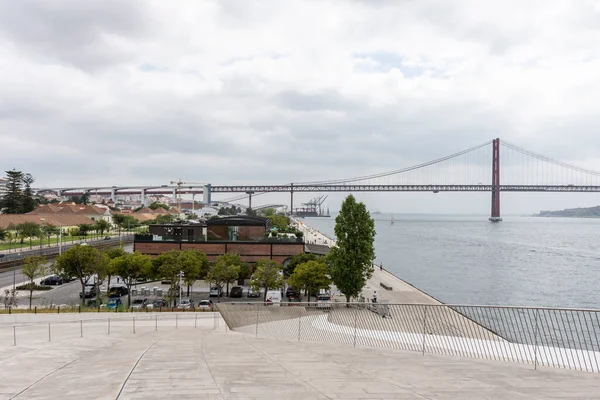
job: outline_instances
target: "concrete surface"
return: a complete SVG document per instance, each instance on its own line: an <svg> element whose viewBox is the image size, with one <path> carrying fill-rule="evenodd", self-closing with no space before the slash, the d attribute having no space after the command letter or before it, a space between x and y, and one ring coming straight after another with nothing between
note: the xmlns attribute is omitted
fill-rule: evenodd
<svg viewBox="0 0 600 400"><path fill-rule="evenodd" d="M138 321L134 335L130 314L112 322L113 330L109 336L106 331L106 321L84 321L84 336L80 338L80 325L74 322L52 325L52 342L47 341L47 324L29 324L20 326L19 342L13 347L11 327L4 322L0 327L0 358L3 362L0 384L0 399L303 399L596 399L600 390L600 380L597 374L555 369L533 369L529 366L481 360L474 360L389 349L358 348L326 343L296 342L255 337L251 335L225 331L222 322L217 326L214 317L206 313L207 318L195 322L191 314L181 317L177 329L171 321L161 320L157 331L152 320Z"/></svg>

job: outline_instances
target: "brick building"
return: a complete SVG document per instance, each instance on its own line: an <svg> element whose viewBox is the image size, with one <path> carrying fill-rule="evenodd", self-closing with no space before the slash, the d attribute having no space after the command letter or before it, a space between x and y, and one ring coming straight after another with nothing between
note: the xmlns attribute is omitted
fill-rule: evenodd
<svg viewBox="0 0 600 400"><path fill-rule="evenodd" d="M186 224L162 224L149 226L149 235L136 235L134 242L134 250L154 256L170 250L196 249L206 254L211 262L219 255L230 253L235 253L240 255L243 261L250 263L254 263L261 259L271 259L283 265L297 254L304 253L305 249L303 238L277 238L265 237L269 230L268 219L259 217L233 216L210 220L204 223Z"/></svg>

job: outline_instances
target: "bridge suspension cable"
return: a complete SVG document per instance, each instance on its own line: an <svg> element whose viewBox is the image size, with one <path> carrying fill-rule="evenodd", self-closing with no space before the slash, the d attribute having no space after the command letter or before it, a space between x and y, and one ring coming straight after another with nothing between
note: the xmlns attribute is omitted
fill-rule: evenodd
<svg viewBox="0 0 600 400"><path fill-rule="evenodd" d="M328 185L352 183L360 181L369 180L391 176L412 171L430 166L444 162L475 151L490 145L493 141L487 141L487 142L471 148L440 158L427 162L401 169L375 174L351 178L326 181L300 182L294 183L301 185Z"/></svg>

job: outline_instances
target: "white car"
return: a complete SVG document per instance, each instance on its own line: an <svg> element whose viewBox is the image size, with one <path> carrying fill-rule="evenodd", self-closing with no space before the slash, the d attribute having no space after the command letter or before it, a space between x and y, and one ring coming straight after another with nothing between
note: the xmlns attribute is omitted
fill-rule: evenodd
<svg viewBox="0 0 600 400"><path fill-rule="evenodd" d="M207 310L212 310L213 308L213 304L212 300L201 300L198 305L199 310L200 309Z"/></svg>
<svg viewBox="0 0 600 400"><path fill-rule="evenodd" d="M177 308L183 309L187 309L192 308L193 304L191 300L189 300L183 299L185 300L180 300L182 301L178 304Z"/></svg>
<svg viewBox="0 0 600 400"><path fill-rule="evenodd" d="M147 303L147 299L135 299L132 301L131 308L132 310L136 310L138 311L146 307Z"/></svg>
<svg viewBox="0 0 600 400"><path fill-rule="evenodd" d="M327 308L327 309L331 308L331 298L329 294L319 294L317 298L317 308Z"/></svg>

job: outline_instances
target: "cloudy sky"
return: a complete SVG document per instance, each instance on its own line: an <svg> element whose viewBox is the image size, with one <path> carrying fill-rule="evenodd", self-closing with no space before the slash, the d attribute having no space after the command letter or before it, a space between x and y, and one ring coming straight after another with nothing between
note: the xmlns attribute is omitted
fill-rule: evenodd
<svg viewBox="0 0 600 400"><path fill-rule="evenodd" d="M600 57L600 5L599 1L357 1L135 1L0 1L0 166L3 170L15 168L34 174L38 186L165 184L174 179L218 184L302 182L359 176L406 167L457 152L498 137L533 151L585 167L600 170ZM488 212L490 194L396 194L358 195L373 209L413 212ZM505 195L504 212L530 212L550 208L600 204L599 195ZM273 202L287 200L288 196L270 195L260 201ZM342 195L331 195L329 205L336 210Z"/></svg>

